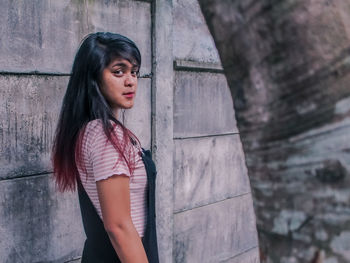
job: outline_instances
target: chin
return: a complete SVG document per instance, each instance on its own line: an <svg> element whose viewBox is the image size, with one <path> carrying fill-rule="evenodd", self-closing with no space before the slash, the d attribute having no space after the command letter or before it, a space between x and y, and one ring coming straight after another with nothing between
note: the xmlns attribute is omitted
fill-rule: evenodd
<svg viewBox="0 0 350 263"><path fill-rule="evenodd" d="M121 108L126 109L131 109L134 105L134 103L126 105L125 105Z"/></svg>

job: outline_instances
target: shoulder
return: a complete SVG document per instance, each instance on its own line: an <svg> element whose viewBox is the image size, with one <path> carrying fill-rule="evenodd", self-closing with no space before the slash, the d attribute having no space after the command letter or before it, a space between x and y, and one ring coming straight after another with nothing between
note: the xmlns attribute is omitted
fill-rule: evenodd
<svg viewBox="0 0 350 263"><path fill-rule="evenodd" d="M97 119L90 121L86 124L84 132L84 136L93 140L89 142L98 140L105 139L107 138L105 133L104 126L102 120L98 119ZM124 134L124 130L121 126L116 124L112 121L109 122L112 124L113 129L113 133L116 135L118 139L122 139Z"/></svg>
<svg viewBox="0 0 350 263"><path fill-rule="evenodd" d="M96 120L89 121L86 125L85 129L85 133L98 132L103 131L103 124L101 120L99 119L94 119Z"/></svg>
<svg viewBox="0 0 350 263"><path fill-rule="evenodd" d="M85 143L88 145L90 145L95 141L96 137L97 136L104 133L103 130L103 125L101 121L99 120L95 120L88 122L83 129L83 143Z"/></svg>

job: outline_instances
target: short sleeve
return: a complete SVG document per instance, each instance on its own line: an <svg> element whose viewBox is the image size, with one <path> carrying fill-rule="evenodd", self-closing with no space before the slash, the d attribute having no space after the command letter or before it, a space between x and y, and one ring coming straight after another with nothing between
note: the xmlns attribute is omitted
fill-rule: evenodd
<svg viewBox="0 0 350 263"><path fill-rule="evenodd" d="M124 175L130 177L130 171L127 164L125 160L118 151L108 139L104 132L102 125L99 121L94 128L94 137L89 146L88 145L89 150L88 150L92 166L92 170L94 177L95 182L105 179L114 175ZM123 137L122 131L119 129L114 129L118 138L122 139Z"/></svg>

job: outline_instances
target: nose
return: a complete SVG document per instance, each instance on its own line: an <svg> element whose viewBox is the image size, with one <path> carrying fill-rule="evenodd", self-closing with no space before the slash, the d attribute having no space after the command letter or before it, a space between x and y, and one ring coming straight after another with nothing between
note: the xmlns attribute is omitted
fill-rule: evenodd
<svg viewBox="0 0 350 263"><path fill-rule="evenodd" d="M131 87L135 85L137 81L137 77L133 76L131 73L127 73L129 74L126 74L125 81L125 86Z"/></svg>

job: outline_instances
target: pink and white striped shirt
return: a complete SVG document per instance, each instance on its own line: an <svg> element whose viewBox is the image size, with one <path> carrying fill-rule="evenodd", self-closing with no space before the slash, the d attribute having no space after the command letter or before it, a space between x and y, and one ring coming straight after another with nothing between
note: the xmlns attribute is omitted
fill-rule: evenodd
<svg viewBox="0 0 350 263"><path fill-rule="evenodd" d="M133 173L131 173L124 159L107 138L104 132L101 120L93 120L88 123L84 132L81 146L82 148L81 154L82 162L85 168L84 170L78 165L79 174L84 188L102 220L102 214L97 192L96 183L97 181L106 179L114 175L125 175L130 177L130 203L131 217L134 225L140 237L144 236L147 217L146 205L147 179L147 175L142 158L139 154L141 147L130 144L131 149L126 150L130 150L136 161ZM123 140L123 129L118 125L113 129L118 139Z"/></svg>

